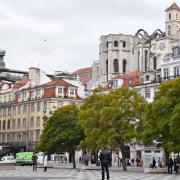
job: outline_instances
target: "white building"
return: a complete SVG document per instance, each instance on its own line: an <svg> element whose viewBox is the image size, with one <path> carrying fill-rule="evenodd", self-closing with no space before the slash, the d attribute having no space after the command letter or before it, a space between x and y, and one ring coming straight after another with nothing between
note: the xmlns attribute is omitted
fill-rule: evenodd
<svg viewBox="0 0 180 180"><path fill-rule="evenodd" d="M116 34L112 34L104 35L100 37L99 53L99 61L93 62L93 88L97 87L98 85L105 86L107 85L108 81L112 79L115 75L119 74L123 74L128 72L137 71L147 72L150 71L159 71L161 67L161 61L167 57L170 57L172 53L172 43L180 38L180 9L176 3L173 3L170 7L166 9L165 33L159 29L155 30L150 36L144 29L140 29L133 35Z"/></svg>

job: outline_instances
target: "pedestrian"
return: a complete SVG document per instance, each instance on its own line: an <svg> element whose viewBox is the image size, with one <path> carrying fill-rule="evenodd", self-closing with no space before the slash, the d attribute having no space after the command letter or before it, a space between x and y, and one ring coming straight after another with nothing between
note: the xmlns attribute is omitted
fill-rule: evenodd
<svg viewBox="0 0 180 180"><path fill-rule="evenodd" d="M174 170L177 175L179 172L179 166L177 165L178 161L177 159L174 159Z"/></svg>
<svg viewBox="0 0 180 180"><path fill-rule="evenodd" d="M47 153L45 153L44 156L43 162L44 168L44 172L48 171L47 170L47 164L48 160Z"/></svg>
<svg viewBox="0 0 180 180"><path fill-rule="evenodd" d="M104 180L105 176L105 170L106 172L107 180L109 180L109 166L111 163L112 157L111 159L111 154L108 148L106 147L104 147L99 156L100 162L101 162L102 176L102 180Z"/></svg>
<svg viewBox="0 0 180 180"><path fill-rule="evenodd" d="M152 168L153 170L154 168L157 169L156 165L156 161L154 157L153 156Z"/></svg>
<svg viewBox="0 0 180 180"><path fill-rule="evenodd" d="M37 160L38 158L36 154L34 153L33 152L32 159L33 171L37 171Z"/></svg>
<svg viewBox="0 0 180 180"><path fill-rule="evenodd" d="M80 155L79 160L79 164L82 163L82 160Z"/></svg>
<svg viewBox="0 0 180 180"><path fill-rule="evenodd" d="M168 164L168 173L172 174L172 170L174 163L172 158L170 156Z"/></svg>

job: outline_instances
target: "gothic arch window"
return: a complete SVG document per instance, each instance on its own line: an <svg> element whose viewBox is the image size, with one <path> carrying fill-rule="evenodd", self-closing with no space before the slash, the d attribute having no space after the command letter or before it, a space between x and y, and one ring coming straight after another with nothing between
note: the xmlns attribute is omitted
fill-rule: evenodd
<svg viewBox="0 0 180 180"><path fill-rule="evenodd" d="M106 71L107 81L108 83L108 58L106 61Z"/></svg>
<svg viewBox="0 0 180 180"><path fill-rule="evenodd" d="M124 58L123 60L123 73L126 73L127 69L127 62Z"/></svg>
<svg viewBox="0 0 180 180"><path fill-rule="evenodd" d="M118 41L114 41L114 47L118 47Z"/></svg>
<svg viewBox="0 0 180 180"><path fill-rule="evenodd" d="M119 64L118 59L114 59L113 66L114 64L114 73L119 73Z"/></svg>
<svg viewBox="0 0 180 180"><path fill-rule="evenodd" d="M171 20L171 13L169 13L169 20Z"/></svg>
<svg viewBox="0 0 180 180"><path fill-rule="evenodd" d="M108 49L108 42L106 42L106 46Z"/></svg>
<svg viewBox="0 0 180 180"><path fill-rule="evenodd" d="M157 58L155 56L153 59L153 69L156 70L157 68Z"/></svg>
<svg viewBox="0 0 180 180"><path fill-rule="evenodd" d="M148 51L146 49L144 53L145 57L145 60L144 65L145 63L144 70L147 71L148 67L147 69L148 65Z"/></svg>
<svg viewBox="0 0 180 180"><path fill-rule="evenodd" d="M140 51L138 51L138 70L140 70Z"/></svg>
<svg viewBox="0 0 180 180"><path fill-rule="evenodd" d="M108 58L106 61L106 74L108 74Z"/></svg>
<svg viewBox="0 0 180 180"><path fill-rule="evenodd" d="M171 35L171 25L168 25L168 35Z"/></svg>
<svg viewBox="0 0 180 180"><path fill-rule="evenodd" d="M126 45L126 41L123 41L123 46L125 49Z"/></svg>

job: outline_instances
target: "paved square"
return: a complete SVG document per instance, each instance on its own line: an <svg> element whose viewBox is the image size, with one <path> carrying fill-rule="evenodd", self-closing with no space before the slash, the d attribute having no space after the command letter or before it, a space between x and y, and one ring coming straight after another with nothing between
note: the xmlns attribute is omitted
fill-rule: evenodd
<svg viewBox="0 0 180 180"><path fill-rule="evenodd" d="M32 180L44 180L42 179L51 180L79 180L101 180L101 171L99 170L83 170L83 171L71 169L57 169L49 168L47 172L43 172L43 168L38 168L37 172L32 172L32 167L26 166L22 166L24 167L16 167L16 170L6 170L0 171L0 180ZM113 180L180 180L180 175L179 175L171 174L173 175L165 174L145 174L141 172L125 172L117 170L110 170L110 179Z"/></svg>

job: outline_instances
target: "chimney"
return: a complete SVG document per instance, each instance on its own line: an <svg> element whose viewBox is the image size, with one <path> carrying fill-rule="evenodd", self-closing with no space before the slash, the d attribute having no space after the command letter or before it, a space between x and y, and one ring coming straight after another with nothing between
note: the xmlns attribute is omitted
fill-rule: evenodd
<svg viewBox="0 0 180 180"><path fill-rule="evenodd" d="M33 67L29 68L29 73L30 87L32 87L40 85L40 69L38 68Z"/></svg>

